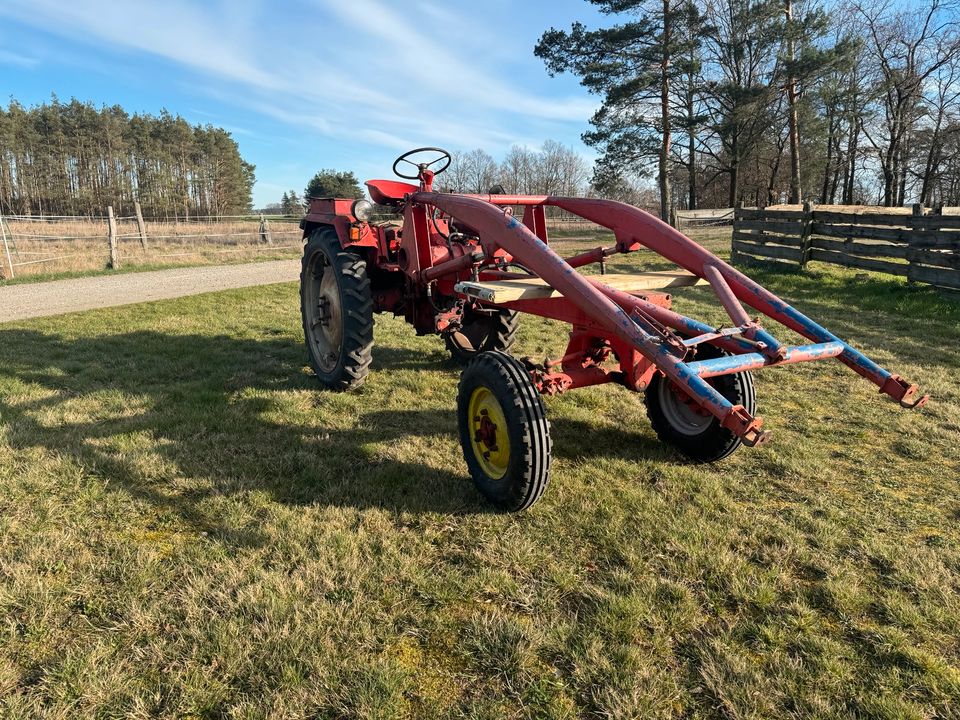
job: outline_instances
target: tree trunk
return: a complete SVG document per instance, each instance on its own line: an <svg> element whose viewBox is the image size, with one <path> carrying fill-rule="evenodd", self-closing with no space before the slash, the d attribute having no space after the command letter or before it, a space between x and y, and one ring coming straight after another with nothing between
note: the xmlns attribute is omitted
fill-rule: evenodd
<svg viewBox="0 0 960 720"><path fill-rule="evenodd" d="M834 204L841 179L841 153L838 142L835 148L836 154L836 159L834 163L834 170L832 174L832 178L831 183L826 200L821 202L828 204Z"/></svg>
<svg viewBox="0 0 960 720"><path fill-rule="evenodd" d="M695 112L694 95L694 77L692 71L689 76L686 97L686 106L688 121L688 209L693 210L697 209L698 204L697 191L696 146L696 129L694 125Z"/></svg>
<svg viewBox="0 0 960 720"><path fill-rule="evenodd" d="M940 147L940 135L944 113L944 108L942 103L938 109L937 116L924 169L920 194L919 201L921 205L926 205L930 198L932 187L934 170L939 163Z"/></svg>
<svg viewBox="0 0 960 720"><path fill-rule="evenodd" d="M736 207L738 199L739 193L738 183L739 179L739 171L738 162L731 162L729 170L729 178L728 207Z"/></svg>
<svg viewBox="0 0 960 720"><path fill-rule="evenodd" d="M897 200L896 196L898 183L899 133L900 126L896 120L891 124L889 145L881 158L883 181L883 206L891 207L895 205Z"/></svg>
<svg viewBox="0 0 960 720"><path fill-rule="evenodd" d="M896 205L901 206L905 204L905 194L909 160L906 149L909 145L909 139L905 138L905 142L901 144L898 163L899 173L899 179L898 183Z"/></svg>
<svg viewBox="0 0 960 720"><path fill-rule="evenodd" d="M848 205L852 205L855 187L856 165L859 142L859 119L856 115L852 115L849 122L849 130L847 148L847 170L845 180L842 203Z"/></svg>
<svg viewBox="0 0 960 720"><path fill-rule="evenodd" d="M826 203L833 201L828 195L831 177L831 171L834 165L833 155L835 131L835 115L833 107L829 107L827 117L828 125L827 152L823 178L822 189L819 203Z"/></svg>
<svg viewBox="0 0 960 720"><path fill-rule="evenodd" d="M671 0L663 0L663 30L661 64L661 110L662 138L659 161L660 217L663 221L669 223L672 206L672 192L669 168L671 143L670 92L669 73L670 67L672 18L671 17Z"/></svg>
<svg viewBox="0 0 960 720"><path fill-rule="evenodd" d="M802 197L800 171L800 154L797 103L798 96L796 79L793 74L792 66L794 59L794 40L792 34L792 0L785 0L785 13L788 33L787 44L787 54L791 69L787 84L788 120L790 141L791 163L790 204L798 204L802 202Z"/></svg>
<svg viewBox="0 0 960 720"><path fill-rule="evenodd" d="M776 180L779 170L782 153L778 153L777 158L773 165L772 165L767 188L767 196L766 205L771 205L776 204L775 200Z"/></svg>

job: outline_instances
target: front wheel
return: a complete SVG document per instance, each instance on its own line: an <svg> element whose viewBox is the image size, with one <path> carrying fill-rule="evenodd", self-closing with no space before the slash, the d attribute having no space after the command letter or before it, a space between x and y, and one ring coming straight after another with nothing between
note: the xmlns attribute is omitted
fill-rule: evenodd
<svg viewBox="0 0 960 720"><path fill-rule="evenodd" d="M508 352L514 343L519 321L518 312L502 309L476 310L467 305L464 309L460 327L455 331L444 335L445 344L453 359L464 364L468 362L479 353L493 350Z"/></svg>
<svg viewBox="0 0 960 720"><path fill-rule="evenodd" d="M740 447L742 440L734 433L721 425L719 420L696 403L664 376L657 372L646 391L645 398L647 413L653 428L660 440L672 446L684 455L697 462L713 462L723 459ZM748 371L706 379L719 393L734 405L742 405L751 416L756 416L756 397L752 375ZM699 345L697 360L718 358L726 353L712 345Z"/></svg>
<svg viewBox="0 0 960 720"><path fill-rule="evenodd" d="M551 455L550 430L543 401L527 370L513 356L497 351L478 353L463 371L458 388L457 410L460 440L464 456L473 481L480 492L499 508L513 512L529 508L543 495L549 482Z"/></svg>
<svg viewBox="0 0 960 720"><path fill-rule="evenodd" d="M346 390L360 385L367 376L372 359L373 331L373 308L370 285L363 259L342 249L335 231L330 227L314 230L304 247L301 277L301 312L309 363L322 384L333 390Z"/></svg>

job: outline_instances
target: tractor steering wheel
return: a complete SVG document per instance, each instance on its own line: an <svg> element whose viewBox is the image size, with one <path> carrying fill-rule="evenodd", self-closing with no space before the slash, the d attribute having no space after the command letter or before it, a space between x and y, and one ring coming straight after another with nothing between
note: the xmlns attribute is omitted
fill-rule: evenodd
<svg viewBox="0 0 960 720"><path fill-rule="evenodd" d="M431 166L442 161L446 161L440 168L434 171L434 175L438 175L444 172L449 166L452 159L450 153L440 148L432 147L422 147L407 152L396 159L393 165L393 172L398 176L405 179L416 180L420 179L420 173ZM418 163L408 159L410 156L424 152L439 153L439 156L428 162L424 162ZM417 168L418 172L414 175L405 175L398 170L398 167L401 162L411 165Z"/></svg>

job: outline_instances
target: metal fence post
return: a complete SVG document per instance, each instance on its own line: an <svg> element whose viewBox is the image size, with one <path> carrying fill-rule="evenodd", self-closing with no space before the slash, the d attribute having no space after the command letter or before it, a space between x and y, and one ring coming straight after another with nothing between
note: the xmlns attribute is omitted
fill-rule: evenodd
<svg viewBox="0 0 960 720"><path fill-rule="evenodd" d="M108 233L109 255L109 267L116 270L119 266L117 255L117 229L113 206L108 206Z"/></svg>

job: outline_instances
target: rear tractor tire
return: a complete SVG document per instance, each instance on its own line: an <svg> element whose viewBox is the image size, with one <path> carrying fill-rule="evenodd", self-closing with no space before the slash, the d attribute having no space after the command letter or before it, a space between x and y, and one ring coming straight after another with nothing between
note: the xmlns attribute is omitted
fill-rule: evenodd
<svg viewBox="0 0 960 720"><path fill-rule="evenodd" d="M657 372L646 391L645 402L648 416L654 430L661 441L672 446L682 454L696 462L704 463L719 461L734 452L742 443L741 438L722 426L717 418L701 408L689 398L666 377ZM756 415L756 397L752 375L747 371L705 379L709 384L734 405L742 405L750 415ZM728 354L712 345L699 345L697 360L716 358Z"/></svg>
<svg viewBox="0 0 960 720"><path fill-rule="evenodd" d="M322 384L331 389L341 391L360 386L369 372L373 339L373 307L370 284L364 260L357 255L343 250L334 229L327 227L314 230L304 247L301 277L301 311L309 364Z"/></svg>
<svg viewBox="0 0 960 720"><path fill-rule="evenodd" d="M466 364L479 353L487 351L497 351L508 352L514 344L519 321L519 313L510 310L496 309L485 312L477 311L468 306L464 310L461 328L453 332L444 335L445 344L453 359L461 363Z"/></svg>
<svg viewBox="0 0 960 720"><path fill-rule="evenodd" d="M551 437L543 401L527 370L511 356L498 350L478 353L462 372L458 390L457 410L460 441L469 472L478 490L498 508L513 512L529 508L543 495L549 482L551 458Z"/></svg>

